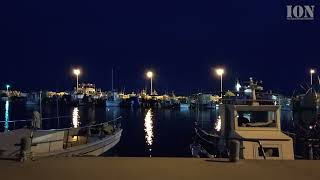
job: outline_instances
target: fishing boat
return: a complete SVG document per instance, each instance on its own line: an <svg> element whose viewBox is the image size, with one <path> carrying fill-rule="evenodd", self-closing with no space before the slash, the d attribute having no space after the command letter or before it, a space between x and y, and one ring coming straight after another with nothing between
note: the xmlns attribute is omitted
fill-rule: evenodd
<svg viewBox="0 0 320 180"><path fill-rule="evenodd" d="M302 159L315 159L319 160L320 158L320 108L319 110L320 105L320 101L319 94L315 88L310 88L307 92L298 95L292 98L292 118L291 125L292 127L287 130L292 134L293 134L296 140L295 142L296 156Z"/></svg>
<svg viewBox="0 0 320 180"><path fill-rule="evenodd" d="M250 90L251 94L250 97L243 98L241 95L223 99L218 109L218 117L213 132L215 133L208 133L198 128L196 131L197 135L200 139L210 143L219 148L220 154L223 152L229 152L236 149L239 153L239 158L244 159L256 159L279 160L293 160L294 158L293 141L291 137L281 131L280 110L280 106L275 103L275 100L266 100L257 98L256 91L262 90L262 87L250 77L249 85L245 88ZM231 146L232 143L238 144L240 146Z"/></svg>
<svg viewBox="0 0 320 180"><path fill-rule="evenodd" d="M29 129L25 128L6 132L0 133L0 158L21 158L21 156L27 157L33 159L44 157L76 156L98 156L109 150L119 142L122 134L122 130L119 123L116 122L122 117L120 117L115 120L93 125L82 127L60 129L40 130ZM22 146L25 149L24 156L22 150Z"/></svg>
<svg viewBox="0 0 320 180"><path fill-rule="evenodd" d="M108 95L108 96L105 103L106 107L119 107L121 102L121 100L118 93L114 90L114 71L112 67L112 84L111 82L112 88L111 95Z"/></svg>

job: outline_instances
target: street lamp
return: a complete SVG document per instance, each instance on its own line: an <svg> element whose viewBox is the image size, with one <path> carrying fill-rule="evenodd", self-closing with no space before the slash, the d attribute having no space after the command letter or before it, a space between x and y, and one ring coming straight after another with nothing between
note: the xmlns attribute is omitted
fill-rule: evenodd
<svg viewBox="0 0 320 180"><path fill-rule="evenodd" d="M220 93L222 99L222 93L223 89L222 78L224 73L224 69L222 68L218 68L216 69L216 73L219 77L220 75L220 84L221 82L220 87L221 95Z"/></svg>
<svg viewBox="0 0 320 180"><path fill-rule="evenodd" d="M151 81L150 86L151 86L150 89L150 95L154 94L153 93L152 78L153 80L153 72L152 71L148 71L146 75L147 75L148 78L150 78L150 83Z"/></svg>
<svg viewBox="0 0 320 180"><path fill-rule="evenodd" d="M8 94L9 92L10 85L8 84L6 84L6 90Z"/></svg>
<svg viewBox="0 0 320 180"><path fill-rule="evenodd" d="M79 83L78 82L79 76L81 72L80 69L74 69L73 72L76 76L77 84L76 89L78 92L78 85Z"/></svg>
<svg viewBox="0 0 320 180"><path fill-rule="evenodd" d="M310 69L310 82L312 87L313 81L313 75L315 72L315 70L314 69Z"/></svg>

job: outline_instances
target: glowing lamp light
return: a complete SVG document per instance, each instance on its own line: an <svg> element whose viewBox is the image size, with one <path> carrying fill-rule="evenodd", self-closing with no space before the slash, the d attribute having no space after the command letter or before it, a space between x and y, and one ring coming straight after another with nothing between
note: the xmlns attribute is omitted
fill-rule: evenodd
<svg viewBox="0 0 320 180"><path fill-rule="evenodd" d="M222 76L224 73L224 69L220 68L216 69L216 71L217 75Z"/></svg>
<svg viewBox="0 0 320 180"><path fill-rule="evenodd" d="M79 76L81 72L80 69L73 69L73 73L77 76L76 77L77 82L76 89L78 92L79 80Z"/></svg>
<svg viewBox="0 0 320 180"><path fill-rule="evenodd" d="M150 95L154 94L153 93L152 85L153 73L152 71L148 71L146 74L147 76L150 80Z"/></svg>
<svg viewBox="0 0 320 180"><path fill-rule="evenodd" d="M148 78L152 78L153 76L153 72L152 71L148 71L146 75L147 75Z"/></svg>
<svg viewBox="0 0 320 180"><path fill-rule="evenodd" d="M224 69L222 68L218 68L215 70L217 75L220 76L220 98L224 97L223 96L223 86L222 83L223 85L222 80L224 72Z"/></svg>
<svg viewBox="0 0 320 180"><path fill-rule="evenodd" d="M312 87L313 81L313 77L312 77L315 72L316 72L315 69L310 69L310 83Z"/></svg>
<svg viewBox="0 0 320 180"><path fill-rule="evenodd" d="M8 84L6 84L6 88L7 94L9 91L10 85Z"/></svg>
<svg viewBox="0 0 320 180"><path fill-rule="evenodd" d="M74 69L73 72L76 76L80 75L81 72L80 69Z"/></svg>

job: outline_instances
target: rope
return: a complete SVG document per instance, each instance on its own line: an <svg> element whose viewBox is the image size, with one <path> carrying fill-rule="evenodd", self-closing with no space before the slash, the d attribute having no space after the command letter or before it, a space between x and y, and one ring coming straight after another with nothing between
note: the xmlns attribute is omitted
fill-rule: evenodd
<svg viewBox="0 0 320 180"><path fill-rule="evenodd" d="M216 145L217 144L213 142L208 140L201 136L196 128L195 127L195 131L198 137L204 141L210 144Z"/></svg>

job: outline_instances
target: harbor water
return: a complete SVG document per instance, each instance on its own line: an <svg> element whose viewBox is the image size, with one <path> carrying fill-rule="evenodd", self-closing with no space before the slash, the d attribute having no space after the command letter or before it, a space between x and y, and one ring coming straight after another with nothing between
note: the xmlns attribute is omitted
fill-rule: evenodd
<svg viewBox="0 0 320 180"><path fill-rule="evenodd" d="M217 124L216 120L217 116L214 109L201 110L187 109L159 109L137 108L114 108L82 106L78 107L66 106L58 106L53 104L49 105L42 105L43 129L49 129L73 127L84 126L90 123L99 123L109 121L121 116L121 126L123 129L121 140L114 148L102 156L143 157L191 157L190 145L193 141L194 133L194 127L195 121L202 128L208 130L213 129ZM23 121L32 119L33 111L41 111L38 105L29 106L24 103L20 102L0 101L0 122L0 132L8 131L30 125L30 121ZM283 117L290 119L289 110ZM56 118L58 115L60 118Z"/></svg>

